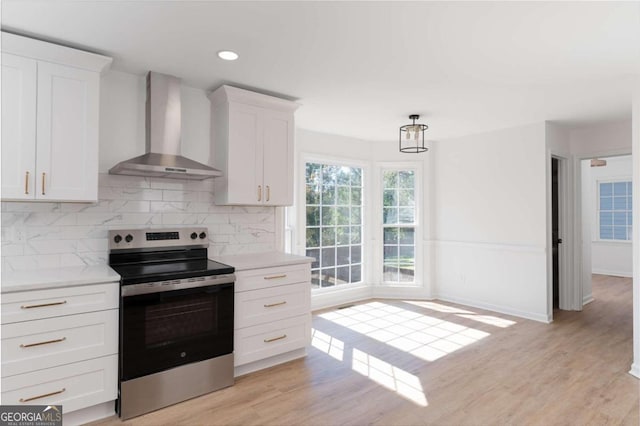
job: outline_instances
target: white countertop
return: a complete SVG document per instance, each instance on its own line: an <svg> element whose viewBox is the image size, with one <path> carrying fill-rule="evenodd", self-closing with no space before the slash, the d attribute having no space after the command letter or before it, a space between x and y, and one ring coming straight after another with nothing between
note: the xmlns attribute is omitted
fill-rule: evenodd
<svg viewBox="0 0 640 426"><path fill-rule="evenodd" d="M1 281L0 289L1 293L9 293L18 291L35 290L104 283L119 282L121 277L112 269L106 265L97 265L95 266L81 266L39 269L7 272L3 271Z"/></svg>
<svg viewBox="0 0 640 426"><path fill-rule="evenodd" d="M315 259L311 257L302 256L279 252L265 252L263 253L257 253L234 255L215 256L210 259L235 267L234 268L238 271L281 266L293 265L313 262Z"/></svg>

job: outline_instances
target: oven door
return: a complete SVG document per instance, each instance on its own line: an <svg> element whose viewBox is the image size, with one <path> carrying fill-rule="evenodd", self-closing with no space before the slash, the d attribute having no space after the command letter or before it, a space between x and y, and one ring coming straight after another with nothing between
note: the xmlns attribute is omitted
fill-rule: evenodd
<svg viewBox="0 0 640 426"><path fill-rule="evenodd" d="M124 381L166 370L178 366L208 359L233 352L234 275L225 275L192 279L185 283L160 283L140 284L122 287L120 331L120 380Z"/></svg>

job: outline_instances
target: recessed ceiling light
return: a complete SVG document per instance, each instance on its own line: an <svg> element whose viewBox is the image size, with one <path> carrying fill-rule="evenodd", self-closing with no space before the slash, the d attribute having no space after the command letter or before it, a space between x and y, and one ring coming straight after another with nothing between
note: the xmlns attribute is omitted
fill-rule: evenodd
<svg viewBox="0 0 640 426"><path fill-rule="evenodd" d="M236 52L225 50L217 52L218 57L224 60L231 61L238 59L239 55Z"/></svg>

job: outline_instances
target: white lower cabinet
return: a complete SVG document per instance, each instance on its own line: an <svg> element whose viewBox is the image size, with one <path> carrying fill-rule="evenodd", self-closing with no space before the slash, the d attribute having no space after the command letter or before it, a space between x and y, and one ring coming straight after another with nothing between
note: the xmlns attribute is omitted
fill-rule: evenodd
<svg viewBox="0 0 640 426"><path fill-rule="evenodd" d="M1 403L15 405L62 405L64 414L114 400L117 396L119 283L111 283L9 293L2 295L1 354L2 366Z"/></svg>
<svg viewBox="0 0 640 426"><path fill-rule="evenodd" d="M310 267L309 263L279 267L244 270L236 272L234 355L237 376L306 355L306 348L310 341L311 327L310 298Z"/></svg>

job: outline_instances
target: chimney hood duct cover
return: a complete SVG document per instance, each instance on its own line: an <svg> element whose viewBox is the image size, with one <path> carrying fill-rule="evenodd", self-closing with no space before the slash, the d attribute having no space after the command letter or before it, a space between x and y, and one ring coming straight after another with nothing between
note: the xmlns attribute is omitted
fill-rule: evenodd
<svg viewBox="0 0 640 426"><path fill-rule="evenodd" d="M148 72L146 83L147 92L146 107L146 153L142 155L119 163L109 170L110 174L201 180L222 176L222 172L209 166L181 156L181 115L180 78L153 72Z"/></svg>

